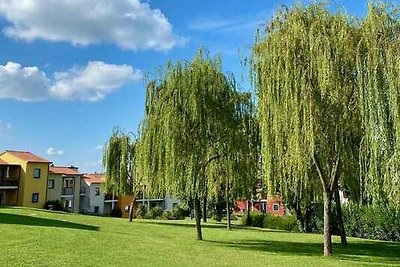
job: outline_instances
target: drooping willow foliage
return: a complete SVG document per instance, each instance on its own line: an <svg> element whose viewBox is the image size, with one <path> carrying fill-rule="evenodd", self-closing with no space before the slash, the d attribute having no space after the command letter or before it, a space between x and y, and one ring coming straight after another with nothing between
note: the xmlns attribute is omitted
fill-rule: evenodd
<svg viewBox="0 0 400 267"><path fill-rule="evenodd" d="M152 81L147 84L145 114L141 130L141 142L139 160L139 172L145 181L149 192L160 195L167 193L172 194L186 200L201 199L208 194L217 194L218 188L217 184L225 183L229 178L229 187L234 188L241 188L243 193L253 179L252 172L256 165L252 160L258 156L257 144L252 142L258 138L254 111L254 107L249 94L237 92L234 78L223 74L220 57L212 58L201 49L191 62L177 62L175 65L168 63L159 81Z"/></svg>
<svg viewBox="0 0 400 267"><path fill-rule="evenodd" d="M119 129L115 129L113 133L104 148L103 157L103 164L105 171L105 191L120 195L136 194L140 186L137 186L139 180L137 175L135 175L135 171L136 153L139 142L137 140L133 140L129 135L124 133Z"/></svg>
<svg viewBox="0 0 400 267"><path fill-rule="evenodd" d="M360 146L360 167L361 171L360 180L362 188L362 195L367 203L386 204L390 202L395 203L400 203L400 116L399 108L400 100L400 31L399 10L389 8L382 4L376 5L370 4L368 13L360 28L361 38L356 51L357 55L357 74L360 110L364 135Z"/></svg>
<svg viewBox="0 0 400 267"><path fill-rule="evenodd" d="M258 36L253 52L253 65L252 72L259 99L259 113L262 142L262 154L263 170L267 180L270 193L274 194L278 184L284 196L289 192L300 193L318 183L318 176L313 165L313 156L317 157L324 175L329 178L334 160L347 149L359 124L357 120L357 100L354 52L358 42L357 31L349 17L340 13L332 14L322 5L311 5L307 7L296 6L292 9L279 11L275 17ZM345 162L341 166L346 167Z"/></svg>

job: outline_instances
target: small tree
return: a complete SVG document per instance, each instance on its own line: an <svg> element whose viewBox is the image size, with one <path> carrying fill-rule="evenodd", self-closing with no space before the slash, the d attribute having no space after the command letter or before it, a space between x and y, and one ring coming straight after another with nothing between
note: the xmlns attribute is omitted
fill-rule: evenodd
<svg viewBox="0 0 400 267"><path fill-rule="evenodd" d="M136 151L139 143L136 139L132 140L130 136L117 129L115 129L106 145L105 144L103 155L103 164L105 171L105 190L108 192L112 192L119 195L132 195L134 196L131 203L129 211L129 221L132 221L136 199L139 187L139 182L135 170Z"/></svg>

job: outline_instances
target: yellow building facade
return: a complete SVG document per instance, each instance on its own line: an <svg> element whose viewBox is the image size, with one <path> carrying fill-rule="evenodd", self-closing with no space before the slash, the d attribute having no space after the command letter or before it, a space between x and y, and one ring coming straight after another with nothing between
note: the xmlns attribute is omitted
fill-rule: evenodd
<svg viewBox="0 0 400 267"><path fill-rule="evenodd" d="M29 152L8 150L0 154L0 159L2 163L2 172L1 177L3 185L2 187L0 183L0 188L4 204L9 205L14 205L15 203L20 206L39 208L43 208L46 201L48 175L50 162Z"/></svg>

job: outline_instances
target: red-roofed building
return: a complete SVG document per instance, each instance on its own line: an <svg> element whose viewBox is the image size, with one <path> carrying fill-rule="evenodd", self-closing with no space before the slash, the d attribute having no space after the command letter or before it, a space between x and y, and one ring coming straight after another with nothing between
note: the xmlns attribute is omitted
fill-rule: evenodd
<svg viewBox="0 0 400 267"><path fill-rule="evenodd" d="M81 210L85 213L100 214L109 215L112 209L114 208L118 201L118 197L108 193L104 191L104 186L105 178L104 174L100 173L95 173L91 174L82 174L83 181L82 185L85 189L85 194L83 198L81 198Z"/></svg>
<svg viewBox="0 0 400 267"><path fill-rule="evenodd" d="M6 150L0 154L0 205L15 205L38 208L43 208L46 198L46 189L49 165L49 161L30 152L22 151Z"/></svg>
<svg viewBox="0 0 400 267"><path fill-rule="evenodd" d="M237 200L236 203L236 207L235 211L239 213L243 213L249 209L252 211L259 212L267 212L274 215L281 216L285 214L285 211L284 206L280 198L281 197L276 196L275 197L271 197L267 199L253 200Z"/></svg>
<svg viewBox="0 0 400 267"><path fill-rule="evenodd" d="M81 190L81 178L82 176L79 171L78 167L70 166L68 167L51 165L49 169L49 175L47 187L47 201L60 200L65 210L78 213L80 210L80 201L82 193Z"/></svg>

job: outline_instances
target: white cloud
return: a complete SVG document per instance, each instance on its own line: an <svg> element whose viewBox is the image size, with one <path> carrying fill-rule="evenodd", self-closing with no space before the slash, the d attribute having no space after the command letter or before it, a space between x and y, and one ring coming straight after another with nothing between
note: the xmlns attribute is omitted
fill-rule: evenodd
<svg viewBox="0 0 400 267"><path fill-rule="evenodd" d="M104 146L103 145L99 145L94 148L97 150L102 150Z"/></svg>
<svg viewBox="0 0 400 267"><path fill-rule="evenodd" d="M62 150L56 150L55 148L51 147L48 148L46 153L49 155L53 155L51 156L56 155L64 155L64 151Z"/></svg>
<svg viewBox="0 0 400 267"><path fill-rule="evenodd" d="M54 41L65 41L77 45L84 45L104 43L114 44L124 49L136 50L142 49L168 50L181 43L185 40L175 35L172 30L172 26L162 12L158 9L152 9L148 3L143 3L139 0L55 0L51 1L47 0L0 0L0 13L11 25L3 29L5 35L12 38L28 41L39 39Z"/></svg>
<svg viewBox="0 0 400 267"><path fill-rule="evenodd" d="M40 100L46 98L48 94L48 88L50 84L50 80L46 76L46 74L41 71L36 67L22 67L19 63L9 62L5 65L0 65L0 98L5 98L18 99L24 101L29 101Z"/></svg>
<svg viewBox="0 0 400 267"><path fill-rule="evenodd" d="M74 67L67 71L54 73L53 79L49 79L46 74L37 67L22 67L19 63L9 62L5 65L0 65L0 98L16 99L22 101L34 101L47 99L51 98L65 100L78 100L95 101L103 99L106 95L128 84L130 84L142 78L142 72L133 68L134 67L125 64L121 65L107 64L101 61L94 61L89 63L84 67Z"/></svg>

